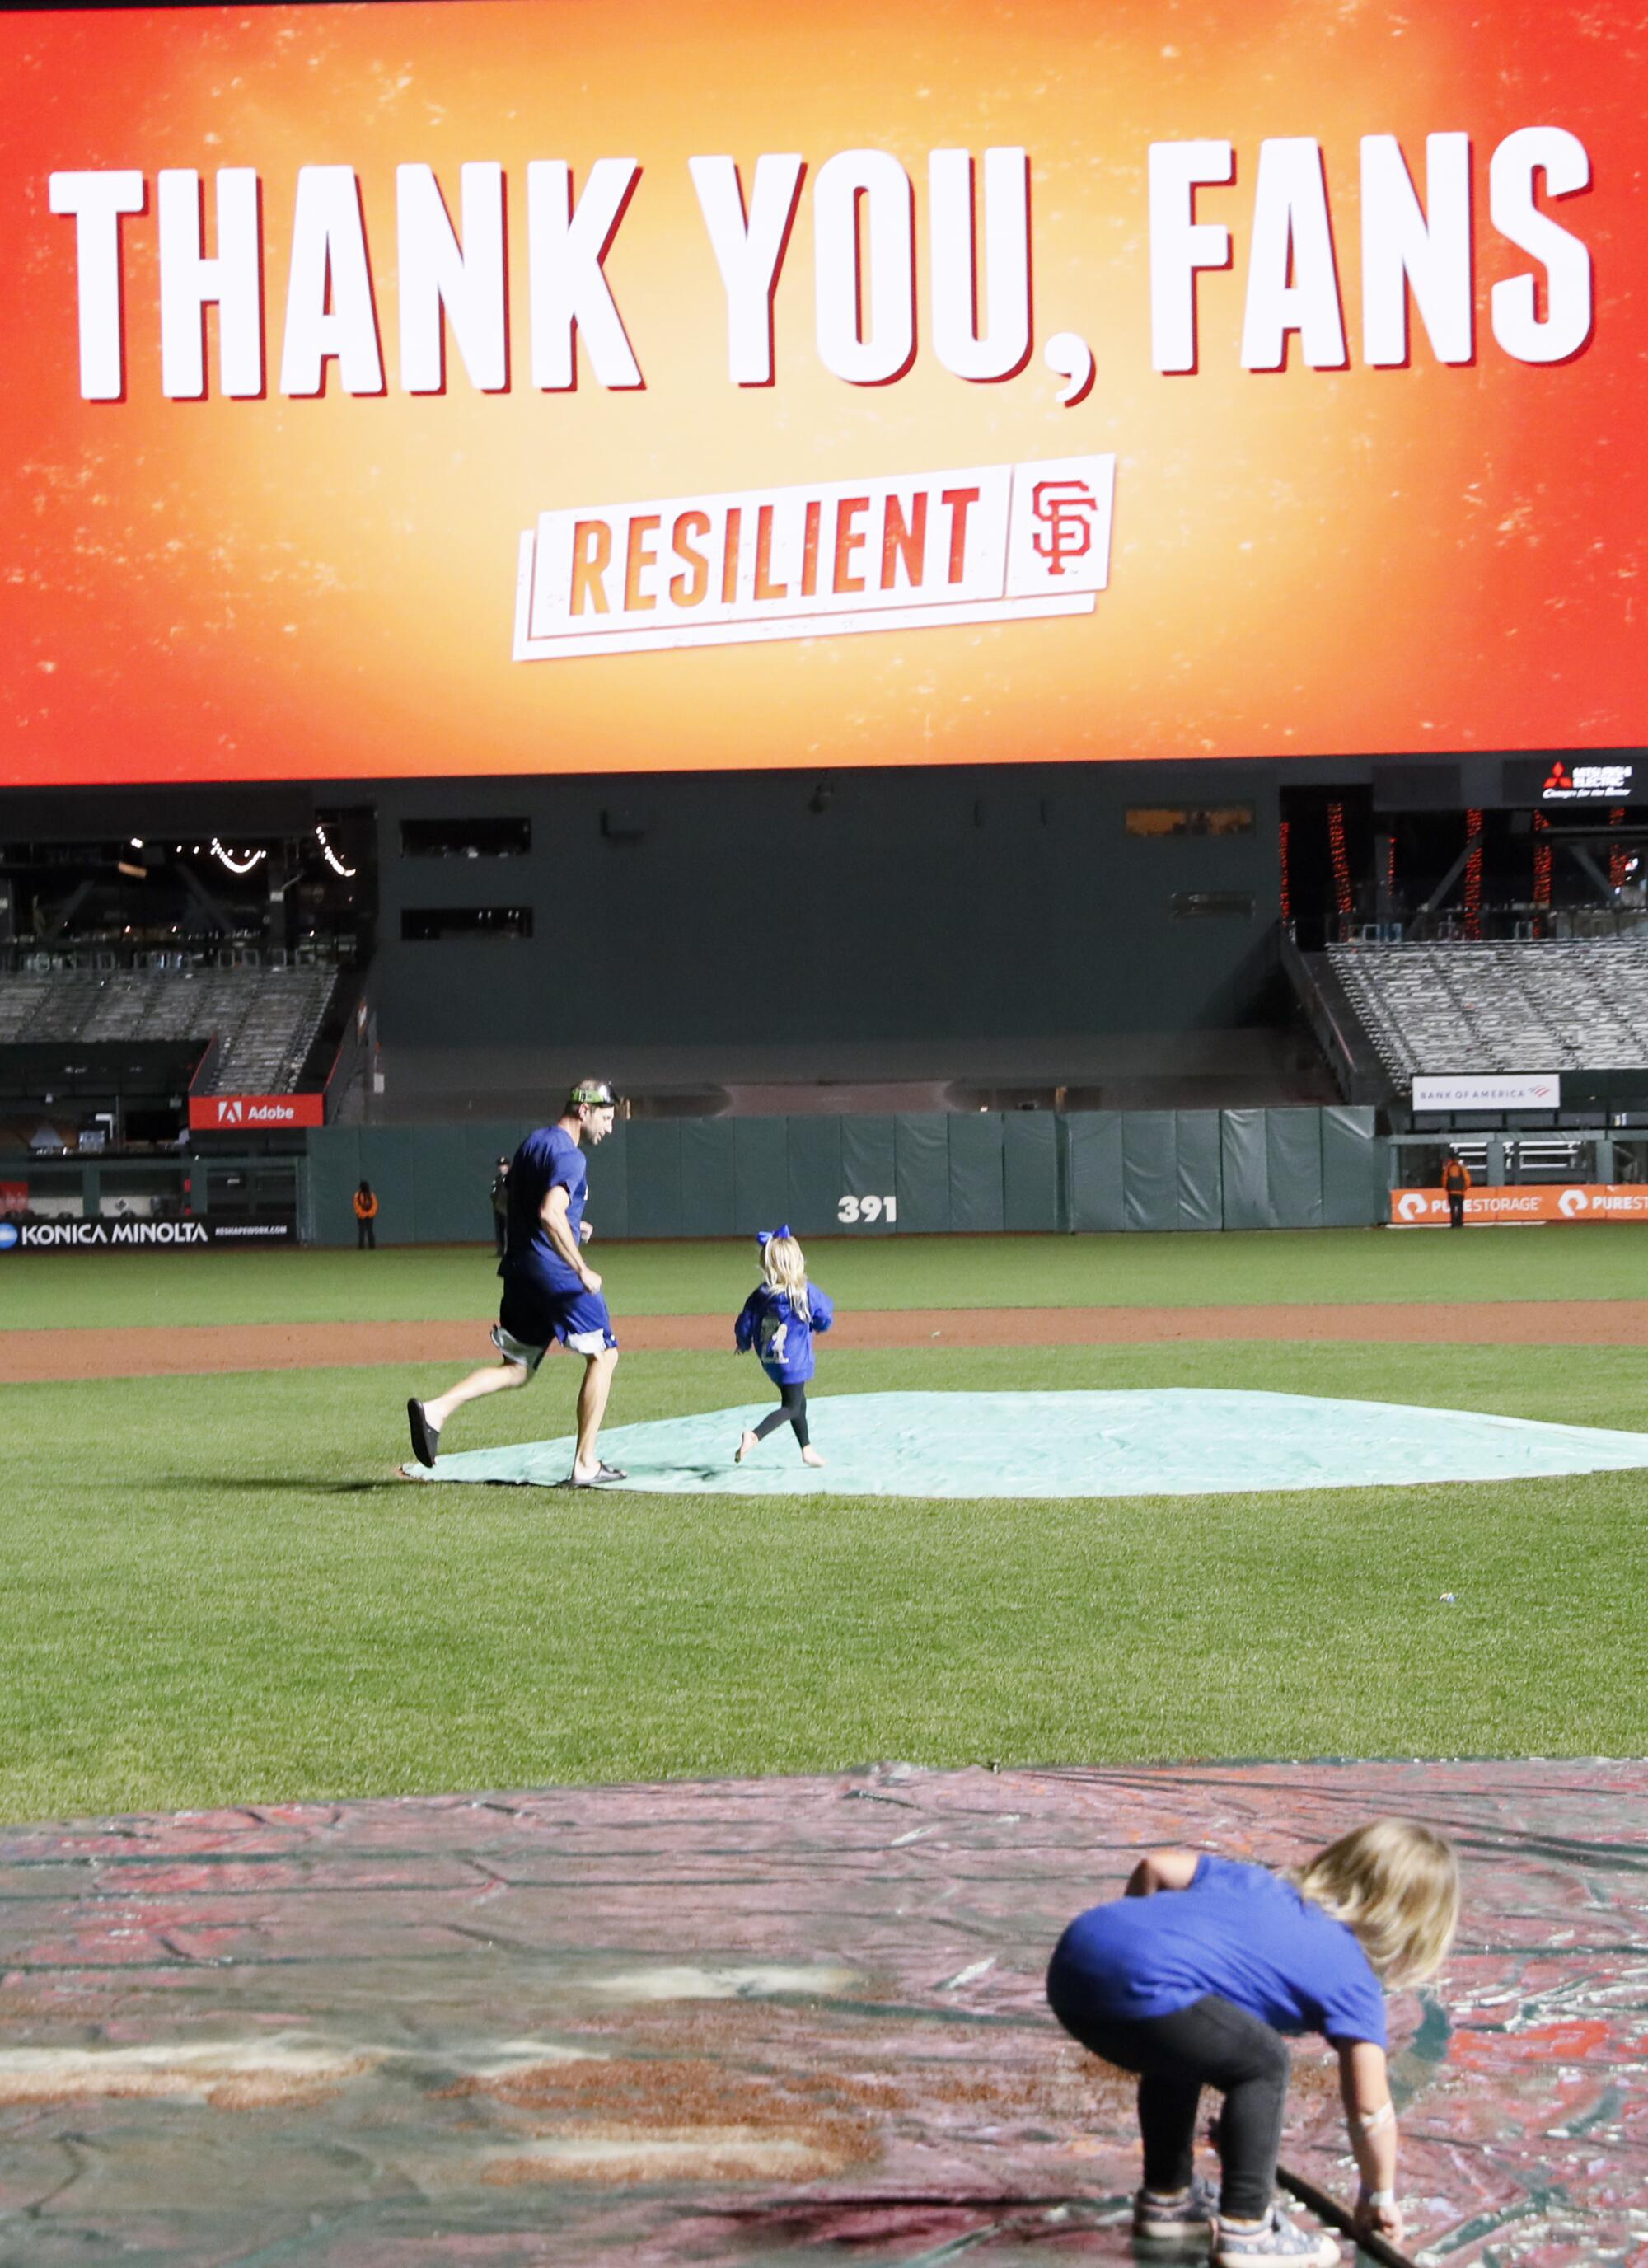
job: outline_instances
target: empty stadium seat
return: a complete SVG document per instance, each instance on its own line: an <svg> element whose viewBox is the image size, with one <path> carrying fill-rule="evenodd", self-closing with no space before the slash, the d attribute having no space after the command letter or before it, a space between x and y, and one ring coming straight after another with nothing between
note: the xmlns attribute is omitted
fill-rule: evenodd
<svg viewBox="0 0 1648 2268"><path fill-rule="evenodd" d="M331 966L263 967L243 957L216 967L168 954L152 956L150 966L122 969L70 968L0 976L0 1043L24 1042L143 1042L220 1039L206 1091L275 1094L293 1089L326 1015L340 972Z"/></svg>
<svg viewBox="0 0 1648 2268"><path fill-rule="evenodd" d="M1414 1075L1648 1068L1648 942L1631 938L1505 943L1348 944L1329 946L1330 962L1387 1072L1398 1087L1408 1087Z"/></svg>

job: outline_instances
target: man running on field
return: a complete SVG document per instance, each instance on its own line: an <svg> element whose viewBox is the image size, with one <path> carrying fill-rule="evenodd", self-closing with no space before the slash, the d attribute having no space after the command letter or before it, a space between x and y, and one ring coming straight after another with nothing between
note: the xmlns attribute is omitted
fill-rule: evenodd
<svg viewBox="0 0 1648 2268"><path fill-rule="evenodd" d="M589 1079L576 1085L558 1121L527 1136L510 1165L505 1250L498 1271L504 1285L498 1323L490 1333L502 1363L473 1372L438 1398L408 1403L413 1453L420 1464L434 1467L442 1430L456 1410L478 1396L527 1384L555 1338L585 1358L585 1368L578 1399L578 1440L570 1485L584 1486L627 1478L625 1472L600 1461L596 1446L619 1351L599 1275L585 1263L581 1249L593 1232L583 1217L588 1175L581 1144L597 1146L613 1129L615 1100L606 1081Z"/></svg>

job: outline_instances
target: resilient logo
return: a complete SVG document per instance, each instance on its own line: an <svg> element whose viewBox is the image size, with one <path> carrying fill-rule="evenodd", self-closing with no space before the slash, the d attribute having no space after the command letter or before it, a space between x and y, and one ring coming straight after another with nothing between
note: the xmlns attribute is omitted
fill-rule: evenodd
<svg viewBox="0 0 1648 2268"><path fill-rule="evenodd" d="M1398 1215L1404 1222L1411 1222L1424 1218L1430 1207L1430 1201L1423 1193L1409 1191L1402 1195L1398 1203Z"/></svg>
<svg viewBox="0 0 1648 2268"><path fill-rule="evenodd" d="M1558 1201L1560 1211L1564 1218L1571 1219L1586 1211L1590 1201L1583 1189L1571 1188L1563 1191Z"/></svg>

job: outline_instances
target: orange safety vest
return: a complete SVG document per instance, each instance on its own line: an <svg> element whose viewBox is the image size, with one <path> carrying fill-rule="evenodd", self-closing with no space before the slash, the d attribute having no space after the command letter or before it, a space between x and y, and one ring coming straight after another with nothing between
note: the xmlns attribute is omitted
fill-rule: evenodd
<svg viewBox="0 0 1648 2268"><path fill-rule="evenodd" d="M1467 1193L1473 1185L1472 1175L1461 1159L1451 1159L1444 1164L1442 1174L1442 1186L1446 1193Z"/></svg>
<svg viewBox="0 0 1648 2268"><path fill-rule="evenodd" d="M357 1189L353 1199L353 1205L356 1217L360 1220L368 1220L375 1218L379 1210L379 1203L375 1194L364 1197Z"/></svg>

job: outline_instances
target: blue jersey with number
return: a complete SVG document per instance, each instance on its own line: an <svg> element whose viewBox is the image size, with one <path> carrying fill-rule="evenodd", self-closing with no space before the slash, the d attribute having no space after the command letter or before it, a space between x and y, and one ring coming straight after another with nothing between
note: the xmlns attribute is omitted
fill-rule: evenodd
<svg viewBox="0 0 1648 2268"><path fill-rule="evenodd" d="M762 1284L749 1296L735 1323L736 1345L740 1352L754 1349L768 1376L779 1386L804 1383L814 1375L813 1336L830 1329L834 1320L831 1302L818 1286L807 1284L808 1318L797 1314L785 1292Z"/></svg>

